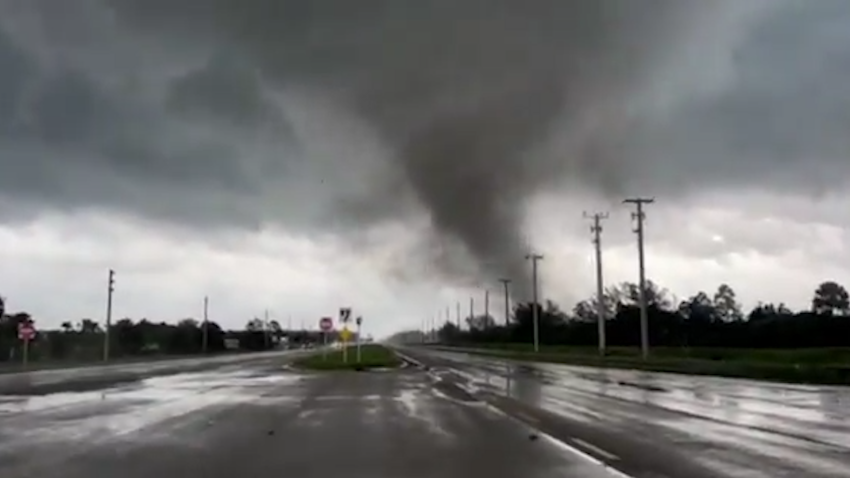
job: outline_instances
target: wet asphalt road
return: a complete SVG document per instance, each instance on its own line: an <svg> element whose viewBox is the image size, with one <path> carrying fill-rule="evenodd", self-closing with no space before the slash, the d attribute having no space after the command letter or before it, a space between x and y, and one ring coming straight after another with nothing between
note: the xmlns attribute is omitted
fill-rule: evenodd
<svg viewBox="0 0 850 478"><path fill-rule="evenodd" d="M537 438L528 426L473 398L453 380L441 380L441 373L410 367L396 371L302 374L283 367L292 355L280 355L211 363L187 362L183 371L170 366L138 366L96 371L84 370L0 379L0 475L4 478L35 477L91 478L106 477L208 478L244 476L255 478L289 476L301 478L361 477L366 478L571 477L600 478L618 476L586 455L544 437Z"/></svg>
<svg viewBox="0 0 850 478"><path fill-rule="evenodd" d="M850 388L773 384L753 381L617 370L607 370L551 364L525 364L494 358L419 348L403 348L402 352L430 367L431 373L450 378L470 393L539 428L556 438L582 449L602 461L634 477L664 477L805 478L850 477Z"/></svg>
<svg viewBox="0 0 850 478"><path fill-rule="evenodd" d="M283 360L294 358L312 352L301 350L290 350L188 358L102 365L93 365L70 368L59 368L0 374L0 395L40 395L52 393L93 390L118 386L123 383L134 383L144 378L171 374L215 370L227 366L245 367L260 366L270 363L279 363Z"/></svg>

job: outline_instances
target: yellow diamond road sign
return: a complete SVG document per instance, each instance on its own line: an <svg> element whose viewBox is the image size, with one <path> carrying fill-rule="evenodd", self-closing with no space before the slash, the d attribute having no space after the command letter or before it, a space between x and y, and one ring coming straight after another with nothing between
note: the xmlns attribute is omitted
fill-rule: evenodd
<svg viewBox="0 0 850 478"><path fill-rule="evenodd" d="M348 342L351 337L351 331L347 328L343 328L340 332L340 337L343 342Z"/></svg>

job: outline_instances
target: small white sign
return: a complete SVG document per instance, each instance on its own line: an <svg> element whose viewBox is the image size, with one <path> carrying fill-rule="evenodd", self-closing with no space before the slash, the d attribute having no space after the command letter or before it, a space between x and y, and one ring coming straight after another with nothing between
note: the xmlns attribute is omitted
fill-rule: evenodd
<svg viewBox="0 0 850 478"><path fill-rule="evenodd" d="M339 315L339 319L341 323L346 323L350 322L351 316L351 308L345 307L344 308L340 308Z"/></svg>

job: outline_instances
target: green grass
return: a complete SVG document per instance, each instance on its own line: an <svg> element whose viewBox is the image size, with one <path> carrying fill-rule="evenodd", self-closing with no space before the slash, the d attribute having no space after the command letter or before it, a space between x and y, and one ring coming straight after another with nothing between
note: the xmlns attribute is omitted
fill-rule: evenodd
<svg viewBox="0 0 850 478"><path fill-rule="evenodd" d="M356 346L349 346L347 352L347 363L342 350L331 350L324 353L320 352L295 360L293 364L295 368L310 370L328 371L341 370L365 370L379 368L394 368L400 366L402 361L392 350L377 344L363 344L361 348L360 362L357 361Z"/></svg>
<svg viewBox="0 0 850 478"><path fill-rule="evenodd" d="M611 347L605 357L600 357L596 348L578 347L543 347L539 353L534 353L529 344L490 344L483 346L475 344L476 353L520 360L549 362L556 363L701 375L707 375L798 383L850 385L850 348L796 349L745 349L660 347L651 349L651 357L647 360L641 359L639 348Z"/></svg>

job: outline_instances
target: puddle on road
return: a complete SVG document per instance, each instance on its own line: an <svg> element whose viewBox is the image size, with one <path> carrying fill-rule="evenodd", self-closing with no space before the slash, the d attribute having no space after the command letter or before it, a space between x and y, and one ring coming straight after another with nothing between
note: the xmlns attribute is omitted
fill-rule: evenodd
<svg viewBox="0 0 850 478"><path fill-rule="evenodd" d="M393 397L394 401L401 406L401 410L404 417L410 418L426 426L427 431L444 439L454 439L455 437L449 430L447 426L442 421L444 417L437 409L440 405L436 400L437 398L432 391L421 390L403 390Z"/></svg>
<svg viewBox="0 0 850 478"><path fill-rule="evenodd" d="M692 436L700 437L704 442L722 446L716 460L707 455L698 454L695 458L720 471L728 470L730 449L740 453L745 457L750 455L750 463L754 462L753 457L760 457L758 462L764 467L763 457L769 458L771 463L779 469L771 471L769 476L777 476L778 472L787 473L791 476L846 476L847 462L840 458L845 455L838 449L826 445L752 429L723 424L711 423L699 419L687 420L680 419L663 423L664 427Z"/></svg>
<svg viewBox="0 0 850 478"><path fill-rule="evenodd" d="M263 392L298 383L302 377L282 374L278 375L257 376L250 373L190 373L161 377L156 377L143 380L133 386L112 388L94 392L74 392L35 396L4 397L0 402L0 427L8 438L0 441L0 449L16 448L41 443L87 440L94 441L133 435L144 429L212 407L225 407L248 403L260 405L294 403L299 399L297 388L289 395L264 396Z"/></svg>

